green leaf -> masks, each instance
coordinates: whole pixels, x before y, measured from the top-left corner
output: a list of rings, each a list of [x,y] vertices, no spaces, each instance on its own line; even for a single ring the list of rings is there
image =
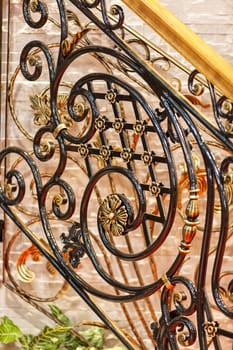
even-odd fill
[[[60,321],[66,326],[71,326],[71,322],[69,318],[55,305],[49,305],[51,312],[52,310],[53,315],[55,315],[59,321]]]
[[[30,350],[56,350],[60,348],[60,347],[64,342],[66,338],[68,332],[70,331],[71,327],[60,327],[60,326],[53,328],[46,326],[43,330],[39,335],[34,337],[29,345],[30,345]]]
[[[0,343],[2,343],[6,344],[14,342],[15,340],[19,338],[23,335],[20,329],[6,316],[5,316],[1,318],[0,319]]]
[[[92,344],[97,347],[102,347],[103,345],[104,333],[104,329],[100,327],[93,326],[93,327],[88,328],[88,329],[83,331],[79,331],[80,334]]]
[[[75,350],[80,347],[86,349],[88,349],[88,345],[81,340],[77,337],[72,335],[73,334],[68,334],[66,339],[64,343],[65,349],[70,350]]]
[[[18,339],[21,346],[21,350],[31,350],[30,348],[30,344],[34,336],[31,334],[26,334],[28,335],[23,335],[22,337]]]

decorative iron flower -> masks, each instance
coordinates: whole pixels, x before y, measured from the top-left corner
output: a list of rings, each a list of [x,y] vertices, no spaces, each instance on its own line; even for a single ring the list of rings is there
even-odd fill
[[[107,101],[112,104],[114,104],[116,101],[117,95],[117,91],[115,89],[111,89],[107,91],[105,97],[106,101]]]
[[[135,126],[134,124],[133,128],[134,131],[137,135],[142,136],[145,131],[146,123],[145,121],[141,120],[137,120]]]
[[[102,146],[102,148],[100,150],[100,154],[104,161],[108,161],[110,159],[111,155],[111,151],[109,146]]]
[[[124,161],[128,163],[132,158],[132,152],[130,148],[123,148],[120,154],[120,155],[123,160]]]
[[[162,184],[160,183],[152,182],[149,187],[149,189],[150,193],[156,197],[158,197],[161,192],[161,190]]]
[[[145,151],[144,152],[141,156],[141,158],[145,165],[149,165],[148,166],[152,164],[153,160],[153,152]]]
[[[219,326],[218,322],[216,321],[211,321],[213,322],[208,322],[208,323],[204,325],[204,329],[208,337],[214,338],[217,334]]]
[[[95,123],[95,127],[98,131],[99,129],[99,132],[103,132],[106,128],[106,117],[100,115],[97,119],[96,117]]]
[[[119,195],[115,194],[112,194],[106,197],[100,207],[98,218],[100,221],[105,230],[110,234],[114,235],[115,236],[119,236],[123,235],[128,222],[129,215],[125,205]]]
[[[120,118],[116,118],[112,125],[115,130],[118,134],[122,132],[124,125],[124,120]]]
[[[85,159],[88,155],[89,153],[88,146],[85,144],[80,144],[78,148],[78,151],[81,156],[81,157]]]

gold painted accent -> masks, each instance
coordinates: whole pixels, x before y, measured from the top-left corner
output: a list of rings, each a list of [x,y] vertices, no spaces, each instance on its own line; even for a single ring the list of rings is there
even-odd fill
[[[30,108],[31,107],[33,109],[34,113],[34,124],[38,126],[45,125],[47,125],[50,121],[51,112],[49,100],[47,94],[43,95],[40,94],[30,95],[29,97],[31,104]]]
[[[113,212],[112,211],[109,215],[109,219],[111,220],[114,219],[115,216]]]
[[[53,199],[53,203],[57,205],[58,206],[60,206],[67,203],[67,198],[63,196],[65,195],[60,194],[56,194],[58,195],[55,195]]]
[[[64,58],[65,57],[68,55],[72,48],[71,42],[70,42],[69,38],[66,38],[62,41],[61,46],[61,52]]]
[[[18,276],[20,280],[27,283],[31,283],[34,279],[35,277],[35,273],[28,268],[26,264],[27,259],[30,257],[31,257],[33,261],[38,262],[36,261],[40,261],[42,255],[37,247],[33,244],[30,247],[25,249],[20,255],[17,260],[16,267]]]
[[[9,197],[17,190],[17,186],[15,184],[9,183],[6,179],[5,184],[5,190]]]
[[[32,106],[29,106],[33,109],[34,115],[34,123],[36,126],[47,125],[51,122],[51,115],[50,98],[47,92],[47,88],[40,93],[29,96],[30,101]],[[73,120],[70,116],[67,107],[68,97],[68,93],[61,93],[57,95],[57,112],[61,123],[64,123],[69,129],[73,124]],[[83,118],[87,116],[89,109],[85,104],[80,102],[75,104],[73,108],[75,112],[79,117]]]
[[[41,148],[42,152],[47,153],[45,154],[49,154],[53,149],[54,151],[54,145],[48,141],[46,141],[41,144]]]
[[[187,299],[187,298],[186,294],[182,291],[180,292],[174,293],[173,299],[174,303],[180,303]]]
[[[39,66],[41,66],[42,62],[41,64],[41,60],[39,56],[37,55],[31,54],[28,58],[28,62],[30,66],[34,67]]]
[[[188,254],[190,252],[191,244],[189,243],[187,243],[183,241],[181,241],[181,245],[179,247],[179,251],[183,254]]]
[[[232,287],[230,287],[230,284],[227,289],[227,291],[223,286],[219,286],[219,290],[222,296],[229,299],[230,302],[233,302],[233,294]],[[227,277],[231,278],[229,277],[233,275],[233,271],[228,270],[221,273],[221,275],[219,281],[219,285],[222,278]]]
[[[31,11],[33,12],[37,12],[38,10],[38,0],[34,0],[30,1],[30,2],[29,6]]]
[[[189,223],[184,225],[183,230],[183,243],[184,241],[186,245],[191,243],[196,234],[197,230],[197,226],[198,222],[194,222],[196,223],[191,225]]]
[[[17,259],[16,266],[16,270],[19,280],[20,280],[26,283],[31,283],[37,275],[27,267],[27,261],[29,257],[35,262],[40,261],[43,256],[39,249],[36,245],[32,244],[29,248],[24,249],[20,254]],[[7,262],[6,265],[6,270],[8,271],[8,275],[11,282],[15,286],[16,290],[13,291],[25,297],[25,291],[21,288],[15,280],[11,271],[9,261],[10,252],[12,249],[17,238],[23,233],[19,229],[13,236],[8,244],[5,257]],[[52,253],[48,243],[42,238],[38,238],[30,229],[29,226],[39,221],[39,218],[33,218],[28,224],[27,228],[29,233],[33,235],[40,247],[44,249],[48,252],[50,251],[50,255],[52,256]],[[65,281],[62,286],[59,290],[54,296],[47,298],[41,298],[36,296],[36,300],[46,301],[44,300],[51,302],[56,300],[65,294],[69,287],[68,281]],[[26,301],[32,302],[30,295],[27,296],[30,298]],[[57,270],[53,267],[54,270],[52,274],[54,275]],[[6,286],[11,289],[10,285]],[[67,260],[64,254],[63,255],[66,260]],[[51,271],[48,272],[51,273]]]
[[[199,223],[199,221],[191,221],[187,219],[183,221],[186,222],[184,223],[190,227],[194,227],[198,225]]]
[[[226,132],[231,133],[233,132],[233,121],[228,119],[226,119],[225,124],[225,128]]]
[[[224,101],[221,106],[221,112],[225,114],[232,114],[233,106],[231,101],[227,99],[227,100]]]
[[[135,1],[129,0],[123,0],[123,2],[154,30],[167,42],[172,46],[185,58],[201,73],[227,97],[233,100],[233,67],[199,36],[177,18],[164,6],[157,0],[139,0]]]
[[[232,172],[228,172],[224,177],[224,183],[227,185],[232,185],[233,183],[233,172],[231,171]]]
[[[182,173],[179,181],[178,196],[178,208],[181,212],[182,206],[182,195],[184,190],[189,190],[189,201],[186,208],[185,213],[181,213],[184,220],[184,225],[182,235],[182,240],[180,245],[179,250],[182,254],[188,254],[190,251],[191,243],[196,234],[199,223],[198,217],[200,212],[199,207],[199,195],[203,194],[207,190],[206,174],[205,169],[201,169],[201,162],[199,157],[194,154],[192,158],[197,178],[197,188],[190,188],[190,184],[188,172],[185,164],[182,165]]]
[[[166,274],[165,272],[161,277],[162,280],[166,288],[170,290],[174,288],[174,284],[173,286]]]
[[[81,103],[77,103],[74,107],[75,107],[74,109],[76,114],[82,118],[85,118],[87,116],[89,109],[89,108],[86,104],[79,102]]]
[[[171,80],[171,84],[176,90],[180,92],[181,90],[182,92],[182,83],[180,79],[175,77],[174,76]],[[167,61],[168,66],[166,70],[168,71],[170,68],[169,64],[172,65],[169,63]]]
[[[188,190],[189,190],[190,196],[189,195],[190,200],[198,200],[201,195],[205,193],[207,188],[206,175],[206,170],[203,168],[201,168],[201,162],[199,157],[195,154],[192,155],[193,164],[196,174],[197,179],[197,183],[196,188],[190,188],[189,189],[190,185],[189,177],[187,169],[186,164],[182,164],[180,167],[182,172],[179,180],[178,189],[178,207],[181,211],[182,207],[182,199],[183,191]]]
[[[67,129],[67,126],[63,123],[60,124],[54,129],[53,134],[54,137],[57,138],[62,130]]]
[[[178,335],[178,339],[179,343],[186,347],[189,346],[189,339],[187,335],[188,334],[182,333]]]
[[[39,94],[31,95],[29,97],[34,114],[34,124],[38,126],[44,125],[48,125],[50,122],[51,116],[50,99],[47,93],[45,93],[46,89]],[[61,123],[66,124],[67,128],[72,127],[73,121],[69,114],[67,109],[67,105],[68,95],[65,93],[60,93],[57,97],[57,110]],[[81,107],[79,105],[84,105],[80,103],[74,105],[74,110],[81,111]],[[85,106],[84,109],[86,108],[88,113],[88,110]]]
[[[35,273],[28,268],[27,265],[23,264],[19,264],[21,265],[17,265],[17,274],[20,281],[27,283],[31,283],[35,278]]]
[[[73,120],[70,116],[67,108],[68,96],[68,94],[66,93],[61,93],[57,95],[57,110],[59,118],[61,123],[64,123],[67,127],[68,128],[72,126],[73,124]],[[74,105],[74,110],[76,106],[77,105]]]

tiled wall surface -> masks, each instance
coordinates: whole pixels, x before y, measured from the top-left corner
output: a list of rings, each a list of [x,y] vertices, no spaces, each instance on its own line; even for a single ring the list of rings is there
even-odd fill
[[[233,64],[233,4],[231,0],[188,0],[181,0],[177,1],[169,0],[160,0],[168,8],[212,46],[231,63]],[[0,287],[0,316],[7,315],[12,319],[26,332],[36,333],[38,329],[41,329],[45,323],[50,325],[51,321],[5,288],[1,282]],[[33,31],[28,33],[26,26],[22,26],[21,1],[14,0],[9,2],[11,7],[11,11],[12,15],[10,19],[11,23],[9,61],[9,77],[14,72],[18,64],[18,55],[24,43],[32,39],[34,35]],[[6,63],[7,57],[6,53],[7,29],[7,23],[4,19],[7,15],[8,0],[3,0],[3,38],[1,94],[1,111],[2,115],[1,136],[1,143],[4,148],[5,136],[5,113],[6,75]],[[76,322],[83,318],[95,318],[92,314],[87,311],[85,304],[80,301],[77,308],[77,296],[68,292],[62,299],[61,306],[64,311],[68,312],[71,318]],[[160,45],[160,39],[141,22],[134,17],[130,12],[126,10],[127,23],[133,27],[139,32],[154,42]],[[24,141],[18,139],[18,129],[10,122],[10,118],[8,114],[8,122],[7,137],[12,140],[13,144],[25,145]],[[15,100],[21,101],[16,112],[20,114],[20,109],[24,103],[24,96],[20,95],[20,88],[19,93],[15,96]],[[110,316],[117,319],[121,313],[116,310],[111,310]],[[1,252],[0,259],[0,276],[2,279],[2,243],[0,243]],[[14,350],[14,347],[0,345],[0,349]],[[91,66],[87,64],[82,66],[84,73],[88,68],[91,72]],[[172,256],[172,252],[164,251],[163,254],[168,256],[168,260]],[[54,288],[60,288],[63,282],[58,279],[57,284]],[[173,250],[175,238],[171,236],[171,250]],[[44,286],[40,286],[42,295],[47,282],[44,280]],[[31,131],[32,125],[28,122],[27,127],[27,131]],[[121,1],[116,0],[110,3],[121,3]],[[24,86],[25,91],[32,88]],[[198,256],[194,256],[194,260],[198,261]],[[26,106],[24,112],[31,107]],[[192,269],[192,266],[188,266],[187,270]],[[232,261],[229,253],[229,262]],[[76,310],[72,307],[76,304]],[[225,350],[233,350],[230,347]],[[51,38],[54,33],[50,32]],[[41,33],[43,38],[45,33]],[[171,48],[166,48],[171,52]],[[12,229],[9,225],[8,230]],[[152,349],[149,345],[148,350]]]

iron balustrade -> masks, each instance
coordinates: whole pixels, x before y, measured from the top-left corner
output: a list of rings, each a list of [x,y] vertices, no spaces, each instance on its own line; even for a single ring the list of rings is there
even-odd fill
[[[24,1],[22,7],[25,24],[33,30],[35,39],[28,41],[21,50],[19,64],[12,75],[9,86],[9,107],[15,124],[25,142],[25,146],[9,145],[0,152],[0,159],[5,168],[1,181],[0,203],[3,213],[17,225],[18,230],[5,246],[5,269],[8,275],[6,285],[41,311],[51,316],[39,302],[57,299],[70,285],[74,290],[128,349],[180,349],[191,347],[203,349],[221,349],[225,341],[232,343],[232,297],[233,293],[232,268],[226,265],[225,256],[232,256],[232,229],[231,214],[233,201],[232,168],[232,102],[225,97],[195,69],[190,71],[155,45],[127,26],[123,6],[113,5],[109,8],[104,0],[55,2],[59,18],[50,17],[49,1]],[[25,290],[14,275],[10,262],[11,250],[22,233],[30,240],[31,246],[22,252],[15,267],[20,281],[31,283],[36,276],[27,266],[29,256],[37,262],[42,256],[47,259],[51,272],[54,267],[64,279],[61,289],[54,297],[36,296]],[[19,75],[32,88],[29,96],[24,94],[24,100],[31,110],[31,120],[21,121],[23,112],[16,108]],[[121,306],[128,327],[128,334],[97,303],[96,298]],[[41,29],[49,32],[52,26],[59,32],[59,40],[51,43],[49,35],[40,40]],[[178,71],[178,78],[169,76],[171,66]],[[190,258],[194,267],[187,276],[186,268]],[[172,252],[169,257],[162,250],[168,247]],[[182,85],[183,75],[187,84],[186,91]]]

